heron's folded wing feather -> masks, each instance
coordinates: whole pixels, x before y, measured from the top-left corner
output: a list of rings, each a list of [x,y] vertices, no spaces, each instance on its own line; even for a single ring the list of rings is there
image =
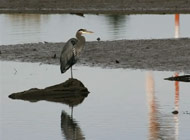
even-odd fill
[[[61,72],[63,73],[68,69],[75,63],[76,63],[76,61],[74,57],[73,49],[76,43],[77,43],[77,39],[73,38],[70,38],[72,39],[68,40],[62,50],[60,58],[60,62],[61,66],[60,69],[61,67]]]

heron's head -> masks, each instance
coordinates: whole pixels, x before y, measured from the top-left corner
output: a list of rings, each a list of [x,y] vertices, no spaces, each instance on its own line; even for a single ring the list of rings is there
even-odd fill
[[[90,33],[94,33],[91,31],[89,31],[85,29],[80,29],[76,32],[78,33],[81,34]]]

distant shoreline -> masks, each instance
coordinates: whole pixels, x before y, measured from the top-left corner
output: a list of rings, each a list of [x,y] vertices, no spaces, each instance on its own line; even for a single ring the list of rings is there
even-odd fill
[[[158,10],[159,9],[153,10],[134,10],[129,9],[125,10],[92,10],[82,10],[78,9],[74,10],[58,9],[0,9],[0,13],[3,14],[15,14],[13,13],[22,14],[114,14],[112,15],[119,14],[123,15],[128,14],[190,14],[190,9],[189,9],[183,10],[185,9],[179,10],[172,9]]]
[[[0,6],[0,13],[42,13],[46,14],[55,13],[75,13],[80,14],[78,13],[89,14],[178,14],[189,14],[190,12],[190,1],[188,0],[174,0],[170,1],[156,0],[132,0],[134,1],[128,0],[124,0],[126,1],[120,0],[92,0],[89,4],[89,0],[44,0],[18,0],[14,1],[4,0],[0,0],[1,5]]]

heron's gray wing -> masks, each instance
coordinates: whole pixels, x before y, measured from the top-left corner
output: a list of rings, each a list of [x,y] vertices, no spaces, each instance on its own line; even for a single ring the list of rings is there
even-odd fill
[[[74,55],[73,49],[74,47],[77,43],[77,39],[73,38],[69,39],[71,40],[68,40],[62,50],[60,58],[60,65],[61,73],[63,73],[67,70],[74,64],[76,63],[76,59]]]

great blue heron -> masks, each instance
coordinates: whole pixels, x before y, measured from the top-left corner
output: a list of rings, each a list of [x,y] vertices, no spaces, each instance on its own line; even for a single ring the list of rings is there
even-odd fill
[[[70,67],[71,69],[71,78],[73,78],[72,70],[72,66],[76,63],[79,56],[84,47],[85,43],[85,37],[81,35],[85,33],[93,33],[92,31],[88,31],[85,29],[79,29],[76,33],[76,38],[72,38],[68,40],[62,50],[60,58],[60,65],[61,73],[62,73],[66,72]]]

